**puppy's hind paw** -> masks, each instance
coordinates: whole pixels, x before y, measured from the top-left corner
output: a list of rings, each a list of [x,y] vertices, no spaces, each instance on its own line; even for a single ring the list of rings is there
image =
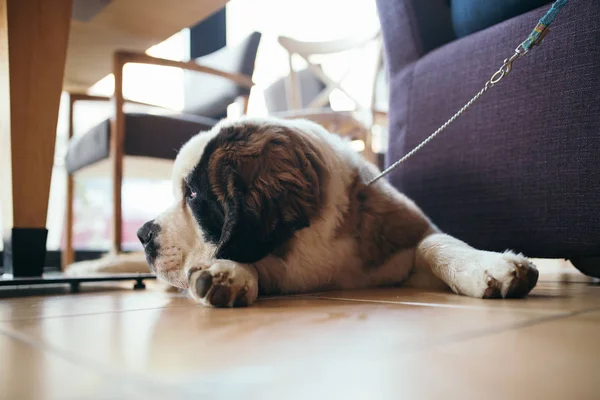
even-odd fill
[[[539,273],[534,264],[522,256],[508,252],[501,255],[503,261],[498,262],[494,267],[487,270],[486,272],[487,288],[482,297],[485,298],[521,298],[527,295],[535,286],[539,277]]]

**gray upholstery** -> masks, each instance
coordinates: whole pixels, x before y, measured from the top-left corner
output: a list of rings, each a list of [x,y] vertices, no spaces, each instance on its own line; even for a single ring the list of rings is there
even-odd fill
[[[326,85],[309,70],[306,68],[296,73],[300,89],[301,108],[307,108],[312,101],[325,89]],[[264,91],[266,106],[269,113],[273,113],[289,111],[290,109],[287,99],[287,85],[286,81],[289,77],[283,77],[272,84]]]
[[[416,201],[441,229],[481,248],[500,251],[511,248],[533,257],[579,257],[600,255],[600,35],[600,0],[575,0],[568,3],[556,20],[544,42],[517,63],[509,76],[489,92],[441,135],[390,175],[390,182]],[[444,0],[377,0],[384,37],[390,80],[389,143],[388,164],[405,154],[441,125],[474,95],[529,33],[550,6],[545,6],[457,40],[451,40],[445,32],[448,22],[440,23],[438,15],[423,13],[417,18],[416,8],[433,10],[443,5]],[[426,47],[421,32],[429,30],[439,44],[433,48]]]
[[[174,159],[178,151],[185,142],[200,131],[210,129],[217,121],[208,118],[190,115],[166,116],[138,113],[125,113],[125,144],[124,149],[125,155],[141,156],[164,159]],[[108,158],[110,145],[110,120],[107,119],[93,128],[84,135],[76,137],[70,141],[66,158],[66,171],[71,174],[84,167]]]
[[[249,89],[241,87],[229,80],[216,76],[188,71],[184,71],[185,84],[184,91],[184,112],[188,114],[194,114],[216,119],[220,119],[226,117],[227,106],[232,103],[239,96],[249,94]],[[233,47],[226,47],[208,55],[196,59],[195,61],[199,64],[232,73],[241,74],[252,77],[254,70],[256,56],[261,37],[260,33],[254,32],[238,45]]]

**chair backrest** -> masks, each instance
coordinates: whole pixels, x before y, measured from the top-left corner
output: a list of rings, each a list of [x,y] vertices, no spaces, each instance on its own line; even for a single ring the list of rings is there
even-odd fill
[[[249,96],[250,89],[242,87],[225,78],[190,71],[186,71],[184,82],[184,113],[193,114],[217,119],[225,118],[227,114],[227,108],[239,96]],[[223,48],[210,54],[193,60],[199,64],[228,72],[241,74],[251,77],[254,71],[257,52],[261,37],[260,32],[254,32],[236,46]]]
[[[329,95],[336,89],[341,91],[355,103],[357,108],[364,108],[365,106],[344,89],[341,83],[354,64],[350,62],[346,72],[341,79],[334,79],[327,75],[320,64],[313,62],[313,56],[319,56],[345,52],[351,50],[365,48],[369,43],[376,42],[378,47],[378,58],[382,53],[382,44],[379,31],[367,35],[322,42],[305,42],[282,36],[278,38],[280,45],[288,52],[289,58],[290,73],[286,79],[287,104],[292,111],[304,108],[323,108],[329,103]],[[311,101],[307,103],[307,96],[303,92],[306,85],[301,74],[307,75],[304,71],[300,73],[294,70],[292,61],[294,54],[300,56],[308,65],[307,71],[315,78],[323,82],[323,89],[317,94],[312,96]],[[377,70],[369,78],[374,86],[377,77]],[[379,57],[375,65],[378,71],[381,64]],[[370,108],[373,101],[366,107]]]
[[[289,100],[288,91],[287,77],[283,77],[272,84],[264,90],[264,94],[267,111],[270,113],[277,113],[291,110],[291,106],[288,101]],[[324,83],[312,73],[310,69],[306,68],[296,72],[300,88],[299,92],[300,102],[300,108],[308,108],[309,104],[327,87]]]

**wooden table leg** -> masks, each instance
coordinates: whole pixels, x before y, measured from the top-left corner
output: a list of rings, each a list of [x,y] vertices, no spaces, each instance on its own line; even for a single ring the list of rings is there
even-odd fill
[[[10,231],[5,238],[4,264],[5,272],[17,276],[41,276],[45,257],[47,232],[46,223],[50,186],[54,155],[58,114],[64,71],[72,5],[72,0],[0,0],[0,149],[1,153],[0,166],[3,176],[2,184],[3,226]]]

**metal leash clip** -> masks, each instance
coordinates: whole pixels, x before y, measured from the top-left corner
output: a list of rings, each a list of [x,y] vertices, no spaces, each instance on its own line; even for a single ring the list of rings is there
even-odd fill
[[[514,61],[526,54],[526,51],[521,50],[519,46],[513,55],[509,58],[504,60],[503,64],[498,71],[495,72],[490,79],[485,85],[486,90],[498,83],[507,75],[511,72]]]

